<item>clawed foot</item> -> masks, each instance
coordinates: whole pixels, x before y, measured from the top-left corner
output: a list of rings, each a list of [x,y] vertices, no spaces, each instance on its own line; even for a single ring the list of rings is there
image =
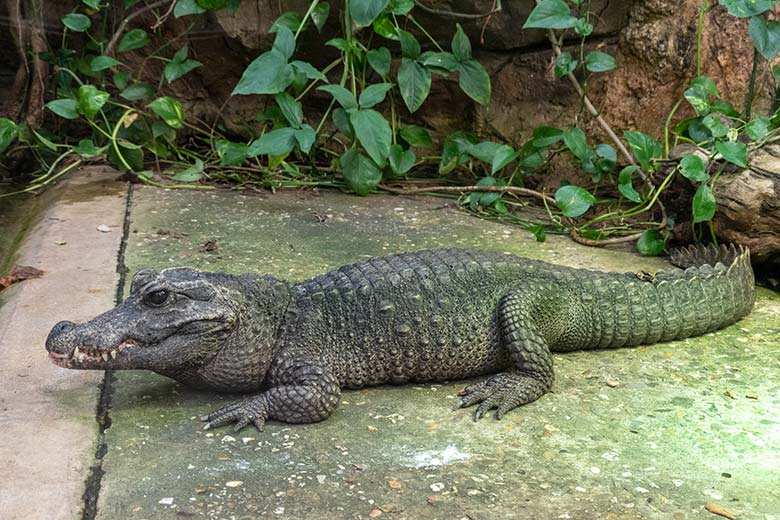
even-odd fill
[[[225,406],[214,412],[200,418],[202,421],[207,422],[203,429],[209,429],[235,422],[233,429],[234,432],[238,432],[246,426],[252,423],[259,431],[263,431],[265,422],[268,416],[266,401],[264,397],[261,395],[248,398],[242,401]]]
[[[473,414],[473,421],[478,421],[485,413],[495,408],[495,419],[500,420],[504,414],[518,406],[534,401],[547,390],[546,386],[542,381],[523,375],[511,373],[502,373],[490,377],[485,380],[467,387],[458,394],[462,398],[452,409],[465,408],[479,403]]]

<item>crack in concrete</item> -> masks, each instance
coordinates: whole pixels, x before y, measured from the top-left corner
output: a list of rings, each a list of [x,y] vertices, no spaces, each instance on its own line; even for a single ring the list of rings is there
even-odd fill
[[[114,378],[113,371],[107,369],[100,385],[100,393],[96,409],[96,418],[99,428],[95,457],[86,480],[85,490],[82,498],[83,503],[81,520],[95,520],[98,511],[97,506],[103,477],[105,473],[103,466],[103,460],[108,450],[108,445],[106,441],[106,432],[111,426],[112,422],[110,412]],[[133,191],[133,185],[129,183],[128,188],[122,234],[117,260],[117,267],[118,279],[115,296],[115,304],[120,304],[123,298],[126,279],[128,270],[125,263],[125,253],[130,231],[130,213]]]

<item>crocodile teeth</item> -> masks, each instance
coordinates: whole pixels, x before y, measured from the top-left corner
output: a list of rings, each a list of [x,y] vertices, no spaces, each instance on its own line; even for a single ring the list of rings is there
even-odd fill
[[[109,354],[106,352],[102,352],[101,354],[101,358],[102,358],[104,362],[107,362],[109,358]]]
[[[112,359],[116,359],[117,353],[117,351],[116,350],[112,350],[110,353],[110,355]]]

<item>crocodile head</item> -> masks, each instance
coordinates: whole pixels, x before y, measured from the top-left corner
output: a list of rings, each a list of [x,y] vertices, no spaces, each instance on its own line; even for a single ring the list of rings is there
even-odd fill
[[[279,291],[287,285],[270,277],[240,276],[201,272],[186,267],[160,271],[142,270],[135,275],[128,298],[119,306],[83,323],[64,321],[55,324],[45,343],[51,361],[60,367],[76,369],[148,369],[184,382],[228,390],[239,390],[259,384],[271,359],[271,349],[278,323],[287,301]]]

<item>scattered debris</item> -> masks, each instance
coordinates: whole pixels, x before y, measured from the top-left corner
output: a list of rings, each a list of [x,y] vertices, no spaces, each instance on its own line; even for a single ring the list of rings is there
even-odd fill
[[[621,382],[615,379],[606,379],[605,383],[606,383],[607,386],[611,388],[615,388],[619,386]]]
[[[372,518],[376,518],[380,517],[383,513],[380,509],[376,508],[369,513],[369,517]]]
[[[111,228],[108,226],[104,224],[100,224],[102,225],[97,226],[97,230],[103,233],[107,233],[111,232]]]
[[[18,265],[13,268],[9,274],[0,278],[0,291],[18,282],[30,279],[41,277],[45,272],[30,266],[22,266]]]
[[[400,481],[395,479],[389,479],[388,482],[389,487],[393,489],[401,489],[402,485]]]
[[[228,481],[230,482],[226,482],[225,486],[228,487],[233,488],[241,486],[243,483],[243,481]]]
[[[158,503],[162,505],[172,505],[174,501],[174,498],[172,497],[164,497],[159,500]]]
[[[219,247],[217,241],[212,239],[213,240],[208,240],[201,245],[198,252],[205,253],[214,253],[218,251]]]
[[[167,229],[161,228],[155,233],[159,236],[169,236],[172,238],[179,239],[190,236],[187,233],[175,231],[171,231]]]
[[[707,502],[705,505],[705,509],[709,512],[722,517],[726,518],[730,520],[736,520],[737,516],[732,512],[728,510],[716,503],[712,502]]]
[[[445,486],[444,485],[443,483],[438,482],[430,485],[431,490],[435,492],[439,492],[443,490]]]

